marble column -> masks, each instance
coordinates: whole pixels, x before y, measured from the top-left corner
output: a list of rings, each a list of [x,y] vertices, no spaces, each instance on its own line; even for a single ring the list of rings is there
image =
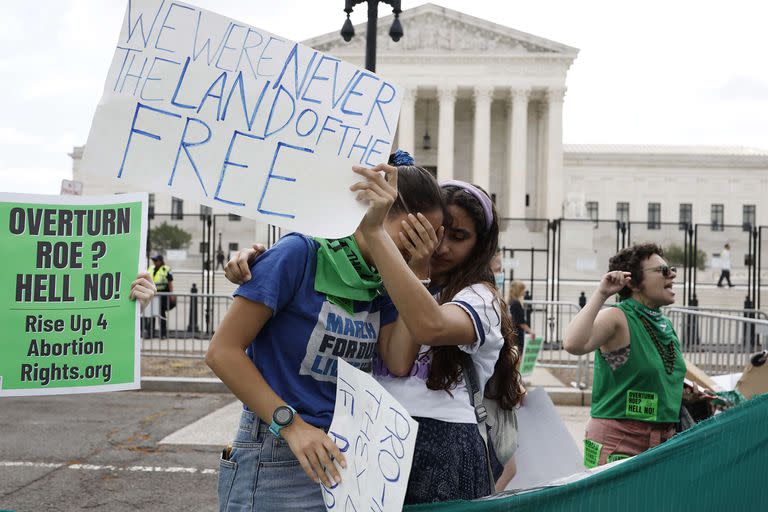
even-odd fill
[[[455,115],[455,104],[457,89],[456,87],[446,87],[442,88],[438,88],[439,112],[437,173],[439,181],[449,180],[454,179],[454,137]]]
[[[530,89],[511,89],[507,105],[508,109],[508,166],[509,172],[508,187],[506,193],[506,200],[507,206],[504,215],[511,218],[525,218],[525,204],[527,168],[527,137],[528,103],[530,95]]]
[[[408,152],[412,155],[415,155],[415,106],[417,95],[417,88],[404,89],[403,100],[402,102],[398,128],[398,144],[397,148],[393,148],[393,152],[396,149],[402,149]]]
[[[562,115],[563,103],[566,90],[562,89],[549,89],[546,94],[547,108],[547,138],[546,161],[546,182],[547,186],[546,201],[546,216],[550,219],[563,217],[564,189],[562,135]]]
[[[472,181],[490,193],[490,156],[491,104],[493,93],[493,87],[480,86],[475,88],[474,93],[474,128]]]

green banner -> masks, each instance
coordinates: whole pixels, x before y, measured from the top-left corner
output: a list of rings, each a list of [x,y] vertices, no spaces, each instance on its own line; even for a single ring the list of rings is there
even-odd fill
[[[146,193],[103,197],[41,196],[0,194],[0,258],[5,264],[0,272],[0,325],[4,329],[0,341],[0,396],[40,395],[136,389],[140,387],[140,343],[137,304],[129,299],[130,285],[143,265],[146,234]]]
[[[520,369],[520,372],[523,377],[527,377],[532,374],[542,346],[542,338],[538,338],[532,339],[526,336]]]
[[[570,478],[569,482],[525,491],[508,491],[487,499],[428,504],[406,507],[405,511],[466,512],[550,512],[597,511],[647,512],[652,510],[675,511],[689,510],[696,511],[757,511],[766,509],[766,480],[768,433],[765,422],[768,417],[768,394],[751,399],[705,421],[652,449],[610,467],[603,466],[584,474],[582,479]]]

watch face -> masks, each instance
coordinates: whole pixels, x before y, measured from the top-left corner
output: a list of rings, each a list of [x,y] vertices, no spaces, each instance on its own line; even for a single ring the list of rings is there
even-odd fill
[[[289,425],[292,421],[294,415],[292,410],[286,406],[281,406],[276,409],[273,414],[273,419],[277,424],[281,426],[285,426]]]

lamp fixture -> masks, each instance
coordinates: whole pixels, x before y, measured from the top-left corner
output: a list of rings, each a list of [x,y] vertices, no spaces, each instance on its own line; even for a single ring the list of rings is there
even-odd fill
[[[428,132],[429,122],[429,111],[430,103],[427,99],[425,107],[425,133],[423,137],[422,146],[423,150],[431,150],[431,138]]]

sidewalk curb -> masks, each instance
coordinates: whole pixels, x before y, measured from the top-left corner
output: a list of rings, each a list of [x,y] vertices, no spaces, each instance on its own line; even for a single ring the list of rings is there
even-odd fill
[[[569,387],[545,387],[544,388],[547,393],[554,404],[560,406],[590,406],[591,404],[592,389],[586,389],[583,390]]]
[[[175,377],[147,376],[141,378],[141,391],[164,392],[223,393],[230,393],[229,389],[217,378]],[[565,387],[544,387],[552,401],[555,405],[574,406],[591,406],[591,389],[582,390]]]
[[[180,377],[143,376],[141,379],[141,391],[178,392],[211,393],[230,393],[226,385],[217,378]]]

